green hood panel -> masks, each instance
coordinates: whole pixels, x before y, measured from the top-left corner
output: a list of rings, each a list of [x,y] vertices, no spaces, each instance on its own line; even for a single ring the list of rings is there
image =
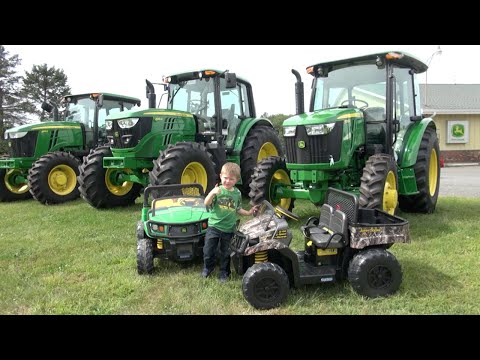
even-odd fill
[[[110,115],[106,117],[106,120],[113,120],[129,118],[142,117],[154,117],[160,116],[164,117],[168,116],[177,117],[184,117],[193,118],[193,115],[191,113],[182,111],[175,110],[159,109],[144,109],[137,111],[127,111],[115,113]]]
[[[150,220],[161,223],[172,224],[195,223],[209,218],[209,212],[207,212],[205,208],[196,208],[189,206],[182,206],[174,208],[171,207],[167,210],[155,210],[155,216],[150,216],[149,219]]]
[[[7,133],[25,132],[32,131],[46,130],[59,129],[81,129],[81,123],[63,122],[56,121],[54,122],[46,122],[31,124],[27,124],[6,130]]]
[[[283,122],[283,126],[313,125],[318,124],[327,123],[331,123],[337,121],[342,121],[346,119],[356,118],[364,116],[361,110],[357,109],[347,108],[349,109],[339,108],[334,109],[328,109],[296,115],[288,119]]]

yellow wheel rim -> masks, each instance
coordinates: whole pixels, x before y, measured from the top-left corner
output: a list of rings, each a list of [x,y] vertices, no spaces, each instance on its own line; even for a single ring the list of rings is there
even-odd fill
[[[105,180],[106,186],[110,193],[117,196],[123,196],[129,193],[133,186],[133,182],[125,181],[121,183],[117,184],[118,183],[112,181],[118,174],[124,173],[131,174],[133,170],[129,169],[107,169],[105,176]]]
[[[273,144],[270,142],[265,142],[260,149],[258,154],[257,161],[258,162],[262,160],[267,157],[272,156],[278,156],[278,151],[274,144]]]
[[[206,192],[208,182],[208,178],[207,173],[204,167],[201,163],[195,162],[190,162],[185,168],[182,173],[181,178],[181,184],[197,183],[201,185]]]
[[[273,175],[271,181],[269,188],[269,189],[273,189],[273,185],[277,183],[291,185],[290,177],[288,175],[286,171],[282,170],[277,170]],[[289,209],[291,204],[292,200],[291,198],[281,198],[278,204],[274,204],[286,209]]]
[[[69,166],[61,164],[55,167],[49,172],[48,177],[48,183],[49,187],[54,193],[58,195],[63,196],[70,194],[75,188],[77,184],[77,180],[75,170]]]
[[[3,180],[6,187],[9,191],[15,194],[21,194],[25,193],[30,190],[29,189],[28,183],[16,184],[13,182],[14,178],[17,174],[22,175],[22,172],[16,169],[11,169],[6,172]]]
[[[398,197],[397,184],[394,172],[390,171],[389,170],[386,180],[383,193],[383,210],[387,212],[392,215],[394,215],[395,210],[397,207],[398,201]]]
[[[437,188],[438,168],[438,161],[437,154],[435,149],[432,149],[431,153],[430,154],[429,175],[429,188],[430,196],[434,196],[435,192]]]

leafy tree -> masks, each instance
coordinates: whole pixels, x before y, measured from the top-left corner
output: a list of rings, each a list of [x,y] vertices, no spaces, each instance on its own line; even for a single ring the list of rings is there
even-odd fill
[[[23,81],[23,86],[22,93],[28,100],[39,108],[44,101],[51,100],[55,102],[62,97],[69,94],[71,92],[71,88],[67,85],[67,77],[62,69],[57,69],[54,67],[48,67],[46,63],[42,65],[33,65],[31,72],[26,71]],[[40,119],[45,119],[46,116],[50,117],[54,114],[48,114],[43,110],[37,110],[35,111],[40,117]]]
[[[4,132],[9,128],[26,123],[26,117],[24,116],[34,110],[30,104],[22,98],[21,93],[20,85],[21,76],[17,75],[15,69],[21,62],[21,60],[17,54],[10,56],[3,45],[0,45],[0,137],[0,153],[6,152],[7,148],[4,139]]]

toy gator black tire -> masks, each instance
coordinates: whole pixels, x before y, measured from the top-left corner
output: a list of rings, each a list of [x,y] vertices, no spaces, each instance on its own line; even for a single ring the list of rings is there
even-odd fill
[[[267,262],[263,263],[255,264],[249,268],[243,276],[242,287],[244,297],[251,305],[257,309],[269,309],[277,307],[284,302],[288,295],[289,289],[289,282],[288,277],[284,270],[277,264]]]
[[[416,183],[419,194],[411,196],[400,196],[399,201],[400,209],[405,212],[428,213],[433,213],[438,199],[440,182],[440,153],[438,139],[434,128],[427,128],[422,138],[414,169],[416,179]]]
[[[1,168],[0,171],[0,202],[9,202],[28,199],[32,197],[31,193],[29,192],[29,188],[28,184],[23,184],[17,185],[12,182],[13,178],[16,172],[22,172],[22,170],[16,169],[5,169]]]
[[[400,264],[393,254],[383,249],[370,249],[356,254],[351,261],[348,270],[348,278],[352,287],[358,294],[372,298],[387,296],[393,294],[399,289],[402,279],[402,272]]]
[[[360,189],[359,206],[367,208],[377,208],[385,211],[390,214],[394,215],[398,207],[398,177],[396,164],[392,156],[385,154],[375,154],[368,159],[365,165],[361,179]]]
[[[125,182],[121,184],[113,184],[109,176],[117,170],[103,168],[103,158],[113,156],[109,147],[100,147],[91,151],[88,156],[84,157],[84,161],[80,167],[80,173],[78,177],[79,186],[79,190],[82,198],[95,208],[109,208],[132,205],[139,196],[142,188],[141,184],[130,182]],[[123,171],[129,171],[127,168]]]
[[[154,269],[153,240],[148,238],[137,238],[137,271],[139,275],[147,274],[151,274]]]
[[[46,154],[38,159],[29,170],[28,181],[30,188],[30,192],[34,198],[43,204],[55,204],[62,203],[73,200],[79,197],[79,193],[77,179],[79,172],[80,161],[76,157],[69,153],[60,151]]]
[[[250,189],[251,176],[254,174],[254,168],[258,162],[269,156],[284,156],[283,149],[275,129],[267,126],[258,126],[251,129],[246,138],[241,152],[240,161],[242,184],[238,186],[244,196],[248,196]]]
[[[218,181],[219,174],[216,174],[215,167],[212,157],[203,144],[188,142],[179,142],[174,145],[170,145],[163,151],[162,151],[157,159],[153,161],[153,168],[149,175],[151,185],[184,184],[187,183],[199,183],[203,188],[206,195],[212,189]]]
[[[278,205],[283,208],[292,211],[294,204],[294,199],[290,198],[281,198],[278,200],[274,200],[273,188],[276,183],[291,186],[290,174],[286,167],[286,162],[284,158],[275,156],[271,157],[268,157],[259,162],[255,168],[250,185],[250,193],[249,191],[250,202],[251,206],[260,204],[263,200],[267,200],[274,206]]]

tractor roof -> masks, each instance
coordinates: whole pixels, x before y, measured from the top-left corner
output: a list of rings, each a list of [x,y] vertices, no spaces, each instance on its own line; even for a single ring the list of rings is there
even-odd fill
[[[181,81],[198,79],[200,73],[204,74],[209,71],[213,72],[216,74],[210,76],[214,76],[218,74],[222,74],[227,70],[220,70],[211,68],[207,68],[205,69],[182,72],[169,75],[165,77],[175,77],[180,80],[176,81]],[[237,74],[236,78],[242,82],[250,83],[246,78],[240,77]]]
[[[126,100],[130,102],[141,102],[141,100],[137,98],[133,97],[116,94],[103,92],[90,92],[92,93],[77,94],[73,94],[67,95],[62,98],[66,98],[69,97],[78,98],[89,97],[95,94],[103,94],[104,98],[107,99],[112,99],[117,100],[115,99],[122,100]]]
[[[311,67],[317,69],[321,67],[327,67],[340,68],[352,66],[357,64],[366,63],[375,63],[378,57],[385,59],[388,54],[399,55],[392,58],[388,60],[402,67],[412,68],[416,73],[422,73],[429,69],[427,65],[417,58],[407,53],[399,51],[387,51],[389,52],[384,52],[367,55],[351,58],[320,63],[307,67],[307,69]],[[310,74],[314,74],[313,72]]]

